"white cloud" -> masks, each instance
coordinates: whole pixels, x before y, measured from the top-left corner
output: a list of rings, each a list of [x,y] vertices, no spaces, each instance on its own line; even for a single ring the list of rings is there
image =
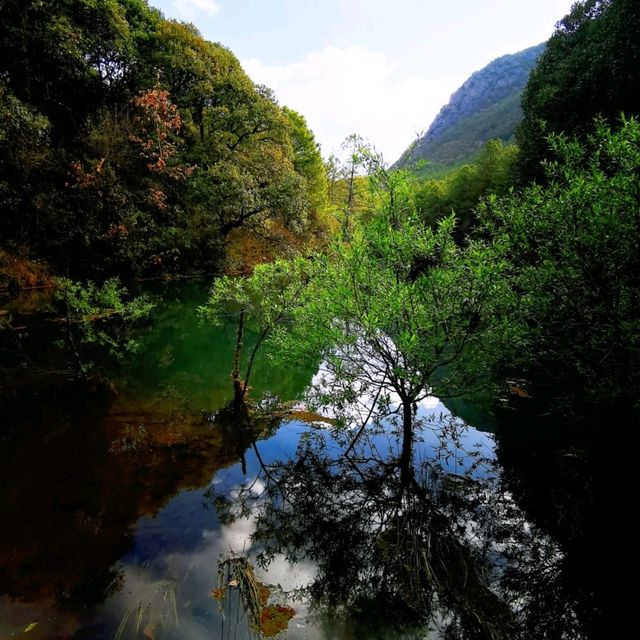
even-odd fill
[[[265,84],[274,90],[280,102],[302,113],[321,144],[325,156],[337,150],[343,139],[351,133],[358,133],[374,144],[388,162],[394,162],[420,131],[426,130],[438,111],[448,100],[452,92],[460,85],[463,78],[430,78],[403,74],[402,67],[385,55],[354,44],[345,48],[329,47],[306,55],[301,61],[279,66],[270,66],[255,58],[243,61],[243,67],[255,82]]]
[[[195,21],[203,14],[207,16],[212,17],[220,11],[220,4],[215,0],[173,0],[173,5],[181,18],[191,21]]]

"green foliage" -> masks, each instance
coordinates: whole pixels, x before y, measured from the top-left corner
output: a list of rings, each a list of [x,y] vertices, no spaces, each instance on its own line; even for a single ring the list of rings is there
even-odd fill
[[[2,150],[0,157],[0,208],[3,212],[5,219],[0,227],[9,225],[16,229],[16,238],[20,239],[29,233],[33,222],[34,196],[38,191],[36,183],[38,174],[48,160],[50,125],[48,119],[32,107],[19,100],[0,80],[0,143]],[[19,206],[24,197],[24,201],[21,212]]]
[[[198,309],[201,317],[215,323],[219,323],[224,315],[228,313],[230,308],[243,309],[250,319],[262,330],[270,330],[279,324],[289,319],[291,311],[298,303],[302,292],[308,281],[309,261],[303,258],[299,258],[292,260],[278,259],[271,263],[257,265],[250,277],[235,277],[223,276],[214,281],[207,303]]]
[[[25,1],[9,0],[0,7],[0,16],[3,26],[3,36],[0,42],[0,64],[16,97],[32,105],[50,119],[58,134],[68,139],[74,136],[80,123],[101,104],[112,99],[126,88],[135,60],[135,51],[125,9],[117,0],[77,0],[73,2],[45,3],[32,0]],[[153,15],[152,11],[144,4],[145,12]]]
[[[454,212],[459,223],[458,234],[459,238],[469,232],[475,224],[476,219],[474,211],[482,198],[490,194],[500,195],[506,193],[514,180],[514,170],[518,154],[517,148],[512,145],[506,146],[499,140],[490,140],[483,148],[474,165],[467,165],[451,172],[444,178],[426,180],[418,189],[416,195],[416,205],[423,221],[431,225]]]
[[[77,375],[88,375],[93,367],[93,362],[88,359],[96,347],[116,358],[121,358],[127,353],[134,352],[138,347],[138,343],[129,336],[129,329],[150,313],[154,306],[146,296],[140,296],[127,301],[127,291],[122,288],[117,278],[111,278],[99,286],[92,282],[84,284],[64,278],[58,281],[56,299],[62,306],[65,314],[66,328],[66,347],[75,360]]]
[[[561,133],[584,138],[593,130],[593,121],[596,116],[603,116],[611,125],[618,122],[621,112],[629,116],[640,114],[640,50],[638,46],[638,34],[640,30],[640,4],[635,0],[584,0],[575,3],[570,13],[559,22],[523,93],[522,105],[524,118],[517,132],[517,141],[522,151],[520,171],[522,181],[545,178],[540,161],[554,156],[547,140],[548,134]]]
[[[311,262],[309,280],[299,304],[292,308],[292,324],[279,328],[275,338],[279,355],[291,362],[322,361],[326,373],[314,399],[321,405],[328,405],[345,420],[354,419],[349,413],[363,395],[378,398],[382,406],[394,394],[407,406],[432,393],[445,397],[478,390],[486,382],[492,359],[480,356],[479,346],[498,336],[498,304],[504,304],[507,297],[499,295],[503,261],[488,248],[475,243],[463,251],[455,242],[453,236],[454,219],[449,216],[433,229],[421,225],[412,208],[411,191],[406,173],[379,171],[375,177],[379,190],[379,209],[376,215],[356,228],[349,242],[335,244],[327,256],[318,256]]]
[[[638,249],[640,210],[640,124],[631,118],[616,133],[599,121],[595,132],[585,143],[557,135],[549,140],[556,160],[546,165],[548,187],[532,186],[519,195],[486,200],[480,211],[487,232],[509,248],[514,290],[519,292],[518,312],[513,319],[520,327],[520,337],[512,361],[563,403],[569,412],[584,416],[595,407],[617,405],[621,409],[637,410],[638,372],[640,368],[640,279],[640,253]]]
[[[3,34],[0,40],[0,137],[3,141],[0,232],[2,240],[23,243],[75,274],[153,275],[162,272],[217,271],[231,232],[242,228],[266,234],[275,220],[286,231],[302,234],[312,217],[311,232],[321,235],[324,224],[316,219],[325,203],[324,169],[312,135],[300,115],[281,110],[269,89],[253,85],[232,53],[223,46],[205,41],[193,26],[166,20],[144,0],[82,0],[54,3],[7,1],[0,7]]]
[[[316,215],[323,213],[327,206],[327,178],[324,165],[319,147],[303,116],[284,106],[283,111],[288,120],[291,140],[293,145],[294,158],[293,162],[296,172],[303,177],[306,183],[306,197],[310,211]]]

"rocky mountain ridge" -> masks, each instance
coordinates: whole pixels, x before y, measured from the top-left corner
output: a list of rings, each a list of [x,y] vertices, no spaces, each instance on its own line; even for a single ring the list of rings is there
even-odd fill
[[[470,160],[490,138],[499,138],[506,142],[510,141],[521,118],[520,95],[538,58],[546,45],[541,44],[516,53],[502,56],[494,60],[482,69],[472,74],[451,97],[449,103],[442,108],[424,136],[406,150],[395,166],[410,166],[422,159],[427,163],[422,173],[437,173]]]

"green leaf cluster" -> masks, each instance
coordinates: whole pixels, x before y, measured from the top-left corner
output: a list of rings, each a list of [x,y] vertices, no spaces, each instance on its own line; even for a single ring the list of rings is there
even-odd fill
[[[560,133],[585,139],[594,129],[594,118],[601,116],[612,125],[618,125],[621,112],[629,116],[640,114],[640,49],[637,44],[640,31],[640,4],[635,0],[582,0],[573,5],[571,12],[561,20],[531,75],[522,97],[523,120],[516,133],[517,142],[522,151],[519,166],[520,181],[544,180],[546,176],[540,164],[542,160],[553,158],[554,149],[548,145],[547,136]]]
[[[433,224],[454,212],[458,222],[457,234],[459,241],[474,228],[477,222],[475,210],[482,198],[491,194],[502,195],[506,194],[515,181],[515,169],[518,157],[518,149],[513,145],[504,145],[498,138],[488,142],[477,157],[474,164],[461,167],[450,172],[442,178],[424,180],[417,189],[416,197],[416,206],[423,221],[428,224]]]
[[[207,303],[197,309],[202,318],[214,323],[219,323],[224,315],[242,309],[261,330],[270,330],[289,320],[293,308],[299,304],[302,293],[308,282],[310,270],[310,261],[301,257],[290,260],[278,259],[271,263],[258,264],[251,275],[245,278],[224,276],[214,280]]]
[[[109,279],[99,286],[92,282],[82,283],[64,278],[59,280],[56,292],[56,300],[62,307],[66,323],[66,348],[76,360],[76,374],[88,375],[93,366],[90,353],[96,347],[114,357],[119,359],[137,350],[138,344],[132,337],[130,331],[134,324],[148,316],[154,305],[147,296],[140,296],[127,300],[127,292],[116,277]]]
[[[514,368],[524,371],[572,415],[584,416],[594,409],[617,405],[620,410],[636,411],[640,364],[640,187],[640,125],[636,119],[624,120],[622,128],[615,132],[601,121],[596,123],[596,131],[584,142],[561,135],[551,137],[549,141],[556,160],[545,164],[547,186],[533,185],[522,192],[502,199],[492,197],[479,209],[485,231],[505,246],[509,256],[511,286],[518,295],[518,307],[512,321],[519,326],[519,347],[512,355]]]

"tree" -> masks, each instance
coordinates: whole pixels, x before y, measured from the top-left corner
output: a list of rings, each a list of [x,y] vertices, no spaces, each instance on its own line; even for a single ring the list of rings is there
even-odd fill
[[[144,69],[147,85],[154,80],[148,76],[156,69],[160,71],[160,78],[163,85],[171,94],[184,117],[185,124],[194,143],[205,144],[214,132],[209,117],[212,108],[230,103],[230,87],[240,84],[247,86],[249,82],[234,55],[222,45],[206,41],[193,25],[170,21],[162,21],[159,25]]]
[[[328,200],[340,218],[343,233],[349,235],[355,213],[362,211],[368,207],[367,192],[367,181],[365,174],[373,172],[380,165],[382,160],[370,143],[357,134],[351,134],[341,144],[342,158],[332,154],[325,165],[328,184]]]
[[[214,322],[219,322],[222,315],[234,309],[238,314],[238,328],[231,376],[234,389],[234,404],[238,407],[244,402],[250,377],[256,357],[265,340],[282,324],[289,321],[292,311],[299,302],[308,282],[309,262],[302,257],[291,261],[277,260],[272,263],[257,265],[251,276],[242,278],[225,276],[215,280],[206,304],[198,309],[202,317]],[[249,355],[244,376],[240,377],[245,323],[252,323],[258,329],[258,338]]]
[[[456,231],[458,241],[462,242],[477,224],[477,219],[474,211],[482,198],[492,194],[503,195],[515,181],[514,174],[518,150],[514,145],[505,145],[499,140],[490,140],[483,148],[473,165],[466,165],[452,171],[444,178],[427,180],[418,187],[416,195],[416,205],[425,223],[433,225],[439,220],[454,212],[458,223]]]
[[[221,88],[213,105],[207,109],[206,118],[207,126],[211,133],[202,145],[198,146],[198,166],[189,185],[188,207],[197,218],[203,221],[206,233],[224,246],[230,243],[232,236],[240,231],[258,236],[276,236],[272,231],[276,226],[301,232],[306,223],[305,179],[294,168],[294,154],[286,117],[268,89],[254,86],[243,73],[228,78],[227,86]]]
[[[501,288],[501,274],[506,266],[497,249],[471,242],[463,251],[453,240],[454,218],[444,219],[436,229],[424,228],[416,217],[411,201],[412,190],[407,172],[390,172],[382,168],[370,178],[380,210],[356,229],[348,243],[336,242],[327,255],[315,255],[312,259],[259,267],[251,278],[239,280],[225,279],[215,282],[207,313],[218,313],[224,304],[233,303],[241,309],[241,323],[247,310],[256,318],[284,363],[322,362],[326,373],[311,395],[312,401],[336,412],[339,423],[348,425],[362,409],[358,405],[362,397],[374,397],[368,419],[388,413],[399,416],[403,447],[399,462],[406,483],[411,455],[415,405],[430,394],[450,397],[479,390],[485,385],[492,363],[487,354],[500,352],[486,347],[504,338],[509,292]],[[234,379],[239,380],[238,366],[234,366]]]
[[[65,207],[69,214],[56,216],[57,228],[51,231],[72,246],[77,263],[94,261],[98,263],[94,269],[122,273],[147,273],[160,270],[180,269],[189,258],[188,245],[193,239],[188,217],[180,205],[192,167],[184,163],[184,144],[181,115],[167,92],[157,84],[154,88],[142,92],[132,99],[127,110],[102,110],[88,120],[79,155],[70,164],[66,178]],[[77,211],[83,211],[82,219],[78,220]]]
[[[341,424],[351,424],[361,414],[361,398],[373,398],[369,416],[389,414],[397,416],[404,443],[399,464],[406,475],[411,452],[415,404],[433,393],[446,398],[480,389],[491,366],[490,350],[479,351],[479,345],[499,338],[501,327],[500,305],[508,304],[507,291],[502,291],[500,275],[506,263],[489,248],[472,242],[463,252],[453,239],[453,217],[443,220],[436,229],[422,227],[412,208],[405,173],[381,171],[373,183],[380,186],[380,210],[353,233],[348,244],[335,244],[327,255],[315,257],[300,304],[292,307],[292,322],[276,331],[277,352],[290,361],[323,361],[324,375],[312,394],[313,402],[335,412]]]
[[[327,177],[319,146],[316,142],[313,132],[308,128],[305,118],[298,113],[284,106],[283,111],[288,120],[289,126],[289,134],[292,142],[294,155],[293,162],[295,171],[304,179],[305,187],[305,198],[310,215],[321,225],[328,206],[327,183]]]
[[[601,116],[613,126],[619,119],[621,112],[629,116],[640,113],[640,51],[638,47],[638,34],[640,30],[640,6],[636,0],[583,0],[574,4],[570,13],[561,20],[531,75],[522,95],[523,120],[517,131],[516,138],[521,151],[519,170],[521,181],[545,179],[544,172],[540,164],[541,160],[553,157],[546,137],[557,132],[586,139],[593,130],[594,117]]]
[[[640,327],[640,254],[638,250],[639,220],[640,125],[636,119],[625,120],[620,131],[614,131],[601,121],[596,124],[596,131],[585,142],[556,135],[549,140],[557,161],[546,164],[548,186],[531,186],[522,193],[487,200],[479,210],[487,233],[505,246],[510,258],[514,289],[519,292],[518,313],[513,315],[514,326],[519,326],[512,371],[519,368],[537,384],[537,392],[573,422],[594,412],[599,415],[613,411],[624,421],[637,414],[640,361],[638,338]]]

